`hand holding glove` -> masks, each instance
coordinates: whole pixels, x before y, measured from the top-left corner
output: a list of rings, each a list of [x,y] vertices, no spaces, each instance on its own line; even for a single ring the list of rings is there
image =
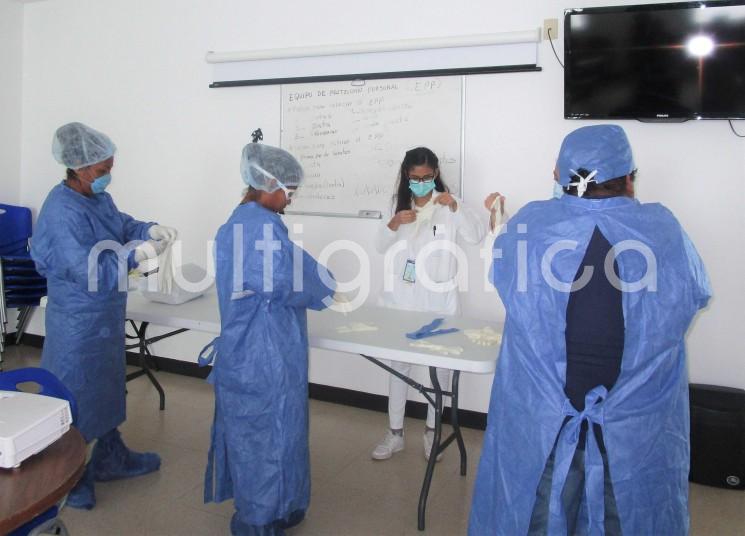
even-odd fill
[[[505,197],[498,192],[494,192],[485,197],[484,205],[486,209],[492,212],[497,210],[501,213],[504,213],[504,209]]]
[[[348,303],[351,301],[348,295],[349,294],[343,293],[345,292],[336,291],[332,297],[333,301],[339,303]]]
[[[455,212],[458,207],[456,199],[448,192],[443,192],[435,198],[434,203],[437,204],[449,207],[451,212]]]
[[[149,237],[155,240],[164,241],[168,243],[172,242],[176,240],[178,234],[177,230],[171,227],[164,226],[160,225],[152,225],[148,230]]]
[[[489,194],[484,201],[485,208],[490,211],[490,228],[492,232],[496,232],[507,220],[508,218],[504,208],[506,198],[498,192],[494,192]]]
[[[342,292],[336,291],[332,298],[333,301],[330,307],[332,311],[340,312],[346,315],[348,312],[352,312],[355,308],[353,308],[349,294]]]
[[[149,240],[144,242],[135,248],[134,259],[137,264],[143,262],[144,260],[157,258],[166,248],[169,244],[164,240]]]
[[[416,221],[416,212],[413,210],[403,210],[396,213],[389,222],[388,227],[393,231],[397,231],[401,224],[408,224]]]

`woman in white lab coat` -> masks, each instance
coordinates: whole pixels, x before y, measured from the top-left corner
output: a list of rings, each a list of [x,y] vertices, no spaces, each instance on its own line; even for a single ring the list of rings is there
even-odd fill
[[[487,225],[475,212],[450,193],[441,176],[437,156],[428,148],[420,147],[406,152],[399,174],[392,218],[382,223],[376,238],[376,249],[385,255],[383,291],[381,295],[381,305],[397,309],[430,312],[434,315],[455,315],[459,313],[458,290],[458,257],[463,255],[457,245],[459,239],[471,244],[480,244],[487,232]],[[389,386],[389,412],[390,428],[383,439],[372,452],[373,459],[384,460],[404,449],[403,422],[409,385],[391,374]],[[435,413],[430,404],[423,438],[425,459],[429,457],[434,435]],[[437,369],[437,378],[443,390],[449,390],[451,370]],[[409,376],[411,364],[392,361],[391,366],[400,373]],[[485,202],[490,209],[499,194],[491,194]],[[460,266],[462,277],[468,276],[466,266]],[[495,219],[492,215],[491,224],[493,229]]]

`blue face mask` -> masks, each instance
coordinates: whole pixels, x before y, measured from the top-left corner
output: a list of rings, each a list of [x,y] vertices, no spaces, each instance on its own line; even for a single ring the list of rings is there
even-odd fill
[[[558,182],[554,181],[553,194],[553,198],[558,199],[559,199],[564,195],[564,191],[563,188]]]
[[[409,188],[412,193],[417,197],[423,197],[429,194],[435,187],[435,180],[430,181],[422,182],[409,181]]]
[[[105,190],[110,183],[112,178],[110,173],[101,176],[95,179],[91,184],[91,189],[94,194],[99,194],[105,191]]]

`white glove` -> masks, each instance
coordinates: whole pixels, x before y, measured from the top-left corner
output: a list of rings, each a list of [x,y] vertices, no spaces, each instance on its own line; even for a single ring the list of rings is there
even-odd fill
[[[138,264],[145,260],[157,258],[166,248],[168,244],[165,240],[149,240],[136,247],[134,257],[135,262]]]
[[[149,228],[148,233],[151,239],[162,241],[171,242],[176,240],[178,234],[176,229],[170,227],[159,225],[154,225]]]
[[[347,293],[336,291],[332,298],[333,301],[330,307],[330,309],[334,311],[343,313],[345,316],[348,312],[352,312],[355,308],[353,308],[350,297]]]
[[[347,293],[336,291],[332,297],[333,301],[339,303],[348,303],[351,301]]]

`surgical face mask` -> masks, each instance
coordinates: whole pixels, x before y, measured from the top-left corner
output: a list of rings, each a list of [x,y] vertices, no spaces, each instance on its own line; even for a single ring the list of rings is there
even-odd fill
[[[559,199],[564,195],[564,191],[563,188],[558,182],[554,181],[553,194],[553,198],[558,199]]]
[[[409,180],[409,188],[412,193],[417,197],[423,197],[429,194],[435,187],[435,183],[434,179],[430,181],[421,182],[413,181]]]
[[[105,190],[110,183],[112,179],[111,175],[112,174],[108,173],[97,178],[91,183],[90,182],[92,192],[95,194],[99,194],[105,191]]]

